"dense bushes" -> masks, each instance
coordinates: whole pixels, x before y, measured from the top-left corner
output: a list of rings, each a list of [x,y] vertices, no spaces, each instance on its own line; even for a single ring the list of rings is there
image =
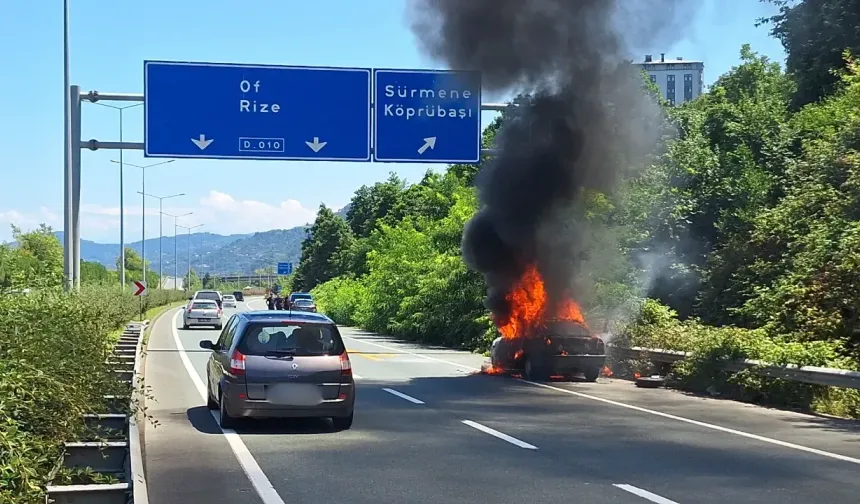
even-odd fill
[[[103,395],[120,392],[119,385],[109,374],[104,363],[118,328],[138,315],[141,301],[118,289],[85,286],[80,293],[67,294],[54,290],[35,290],[29,295],[0,295],[0,503],[28,504],[44,501],[43,491],[47,476],[58,463],[63,442],[75,438],[83,429],[81,414],[103,411]],[[181,291],[153,291],[144,300],[144,309],[184,299]]]

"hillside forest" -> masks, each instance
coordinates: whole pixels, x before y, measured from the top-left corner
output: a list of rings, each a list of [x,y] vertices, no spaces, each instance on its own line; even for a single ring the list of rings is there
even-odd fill
[[[676,366],[671,375],[674,386],[753,401],[817,410],[845,416],[860,416],[860,395],[853,391],[787,382],[743,373],[729,375],[708,364],[721,357],[761,359],[769,362],[860,369],[860,69],[854,55],[859,49],[860,1],[831,0],[826,10],[811,7],[822,2],[779,2],[780,14],[763,21],[788,52],[785,68],[745,45],[739,51],[739,62],[697,99],[679,106],[660,105],[674,134],[665,135],[661,151],[610,191],[591,193],[577,218],[591,230],[583,273],[590,287],[579,300],[588,320],[607,321],[594,330],[610,332],[615,340],[644,347],[694,351],[696,356]],[[461,239],[465,222],[479,209],[474,180],[482,166],[453,165],[440,173],[428,171],[422,181],[410,185],[397,176],[356,190],[344,221],[322,204],[302,246],[301,260],[290,287],[314,292],[320,307],[338,322],[423,342],[484,352],[497,334],[484,303],[486,288],[482,276],[468,268],[461,258]],[[504,113],[483,133],[487,148],[507,120]],[[659,99],[650,84],[643,77],[643,99]]]

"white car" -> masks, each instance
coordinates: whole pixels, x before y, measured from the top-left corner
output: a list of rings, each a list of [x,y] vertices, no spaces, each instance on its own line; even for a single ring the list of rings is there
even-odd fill
[[[222,329],[221,311],[216,301],[212,300],[193,300],[184,312],[183,325],[183,329],[189,329],[195,326],[211,326],[218,330]]]
[[[223,307],[228,308],[236,308],[237,306],[237,302],[234,295],[224,295],[222,299],[223,303]]]

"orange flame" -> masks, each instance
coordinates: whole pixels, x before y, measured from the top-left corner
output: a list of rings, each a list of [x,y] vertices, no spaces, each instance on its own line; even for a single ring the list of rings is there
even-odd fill
[[[544,281],[539,272],[536,265],[531,264],[523,273],[506,297],[510,307],[510,312],[506,320],[495,321],[502,338],[511,339],[521,337],[531,333],[536,327],[549,320],[562,320],[576,322],[584,326],[586,325],[578,304],[569,297],[558,303],[550,313],[547,307],[547,294]]]

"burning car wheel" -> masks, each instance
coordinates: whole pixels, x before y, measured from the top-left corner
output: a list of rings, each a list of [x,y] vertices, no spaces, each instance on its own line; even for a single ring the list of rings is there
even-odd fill
[[[584,375],[585,381],[590,382],[596,382],[600,374],[602,368],[592,367],[594,368],[586,368],[583,373]]]
[[[524,360],[523,377],[528,380],[535,381],[548,381],[550,377],[551,373],[547,366],[541,359],[527,355]]]

